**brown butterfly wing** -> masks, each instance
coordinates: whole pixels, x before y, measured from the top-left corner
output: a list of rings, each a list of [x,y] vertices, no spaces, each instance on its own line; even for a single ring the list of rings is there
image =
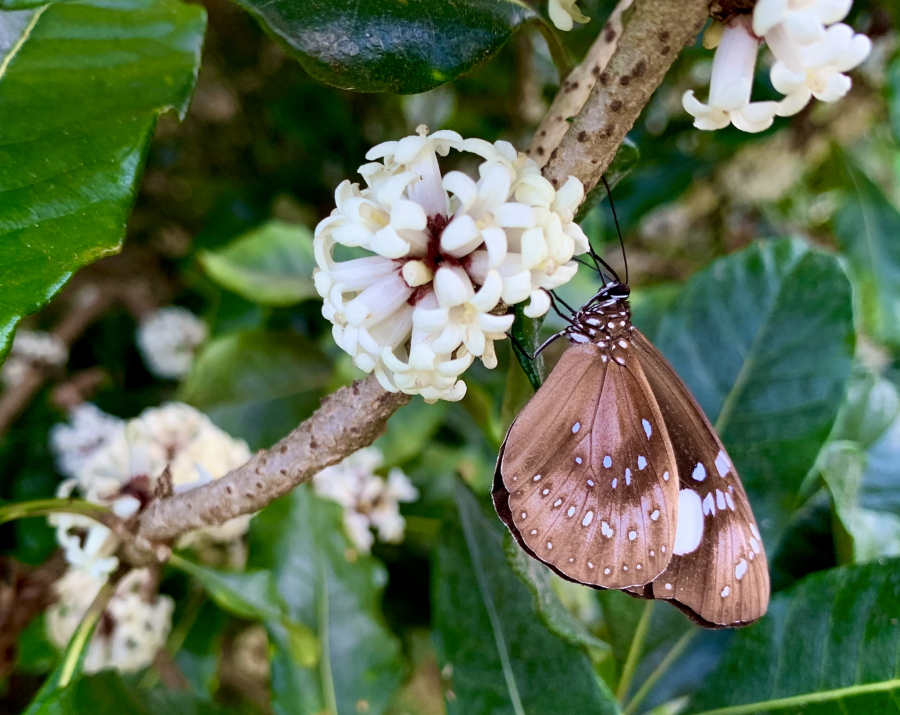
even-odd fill
[[[767,609],[770,590],[768,567],[759,532],[746,493],[721,441],[701,409],[674,370],[654,346],[635,328],[632,341],[663,417],[675,454],[680,482],[679,535],[676,551],[665,572],[651,584],[653,598],[672,600],[702,625],[714,627],[741,625],[759,619]],[[685,553],[677,553],[693,546],[693,535],[699,536],[699,545]]]
[[[599,588],[625,588],[646,584],[662,572],[669,563],[675,536],[678,491],[673,450],[648,383],[636,359],[623,366],[609,359],[596,345],[588,343],[568,348],[544,385],[511,425],[499,457],[494,494],[495,506],[517,540],[527,551],[567,578]]]

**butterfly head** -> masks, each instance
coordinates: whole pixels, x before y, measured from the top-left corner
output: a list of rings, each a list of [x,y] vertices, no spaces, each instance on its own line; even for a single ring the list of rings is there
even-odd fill
[[[567,330],[567,337],[574,343],[594,342],[602,348],[606,348],[608,344],[615,345],[617,341],[627,337],[632,330],[630,306],[628,300],[630,290],[628,285],[617,280],[606,283],[573,317],[572,323]]]

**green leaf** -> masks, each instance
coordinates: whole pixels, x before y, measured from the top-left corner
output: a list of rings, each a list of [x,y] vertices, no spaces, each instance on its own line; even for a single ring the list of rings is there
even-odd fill
[[[14,502],[0,506],[0,524],[17,519],[41,517],[56,513],[77,514],[89,517],[101,522],[112,515],[109,509],[100,505],[77,499],[42,499],[23,502]]]
[[[496,516],[487,517],[468,488],[458,481],[456,488],[457,514],[447,518],[438,541],[432,591],[433,606],[439,661],[448,678],[448,713],[495,715],[511,713],[518,715],[570,715],[574,713],[611,714],[620,712],[614,699],[595,676],[585,652],[551,632],[541,620],[533,594],[508,566],[503,546],[504,530]]]
[[[610,645],[594,635],[566,609],[553,589],[552,580],[558,578],[542,563],[527,555],[509,535],[505,535],[503,543],[508,563],[512,570],[526,585],[534,596],[536,609],[543,623],[551,631],[574,645],[591,648],[601,653],[610,651]]]
[[[512,338],[511,345],[518,362],[535,392],[539,389],[543,381],[544,361],[541,355],[536,356],[532,361],[525,352],[533,355],[540,344],[539,336],[544,317],[535,319],[529,318],[524,314],[524,305],[520,303],[515,306],[515,319],[510,332]]]
[[[66,689],[58,691],[37,710],[33,715],[78,715],[90,713],[90,715],[157,715],[163,712],[167,715],[225,715],[228,710],[188,693],[157,688],[150,691],[140,691],[126,686],[119,674],[111,670],[107,670],[91,677],[82,678]]]
[[[308,667],[291,655],[288,639],[274,633],[276,652],[272,662],[273,710],[279,714],[311,715],[365,712],[371,715],[381,715],[402,678],[404,667],[397,638],[385,627],[380,606],[381,592],[388,578],[385,569],[377,560],[354,550],[344,531],[341,508],[335,503],[318,499],[306,485],[268,507],[253,520],[251,530],[251,566],[271,569],[291,620],[302,624],[315,633],[321,644],[321,659],[316,667]]]
[[[878,341],[900,348],[900,243],[895,239],[900,233],[900,214],[878,186],[845,154],[835,148],[833,160],[839,170],[844,190],[844,199],[834,219],[834,232],[847,259],[855,290],[859,317],[866,332]]]
[[[768,614],[756,624],[737,633],[722,663],[692,700],[687,713],[710,715],[743,715],[780,712],[825,715],[836,713],[897,713],[900,682],[896,665],[900,654],[900,561],[885,560],[875,563],[832,570],[810,576],[788,592],[776,596],[770,604]]]
[[[231,435],[245,439],[252,449],[268,447],[293,429],[318,407],[320,398],[324,395],[331,375],[331,366],[316,345],[303,336],[293,332],[247,331],[224,335],[208,343],[194,361],[191,372],[181,386],[181,399],[207,413],[213,421]]]
[[[655,342],[694,394],[726,445],[752,501],[762,531],[772,549],[793,510],[800,485],[829,434],[846,390],[854,347],[853,317],[850,285],[836,257],[798,241],[759,242],[739,253],[715,262],[688,282],[661,320]]]
[[[48,4],[31,11],[17,43],[8,51],[0,67],[0,229],[0,355],[5,353],[19,319],[46,304],[79,267],[120,249],[126,220],[131,210],[147,149],[159,114],[171,108],[184,115],[195,83],[206,22],[203,8],[171,0],[120,0],[114,3],[86,0]]]
[[[398,466],[420,454],[443,422],[448,412],[448,403],[440,401],[434,404],[427,404],[420,396],[416,396],[407,406],[397,412],[388,420],[386,433],[376,441],[375,446],[381,449],[384,456],[384,467]]]
[[[170,559],[170,564],[195,578],[204,588],[216,604],[226,611],[241,618],[260,621],[279,634],[286,634],[292,655],[296,661],[309,668],[314,667],[318,661],[318,642],[314,634],[305,626],[290,619],[284,602],[278,592],[274,576],[270,570],[257,570],[242,572],[226,572],[198,565],[173,553]]]
[[[900,142],[900,55],[896,55],[888,66],[887,71],[888,109],[890,126],[897,142]]]
[[[289,306],[318,295],[311,276],[316,265],[313,253],[313,234],[304,226],[274,220],[236,239],[224,247],[214,251],[202,250],[198,252],[198,259],[209,277],[220,286],[236,293],[250,301],[271,306]]]
[[[250,12],[289,54],[297,59],[316,80],[339,87],[364,92],[384,92],[407,94],[424,92],[465,74],[498,51],[522,23],[537,16],[528,6],[517,0],[416,0],[401,2],[373,0],[235,0]]]

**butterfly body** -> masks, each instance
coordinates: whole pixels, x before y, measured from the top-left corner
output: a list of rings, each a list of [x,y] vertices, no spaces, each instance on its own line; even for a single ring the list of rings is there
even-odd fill
[[[631,323],[627,285],[612,280],[575,314],[565,333],[571,344],[541,389],[510,426],[499,455],[493,489],[494,506],[522,548],[563,577],[595,588],[624,590],[640,597],[670,600],[700,624],[709,627],[743,625],[760,617],[766,610],[769,593],[768,568],[748,499],[725,449],[697,403],[666,360]]]

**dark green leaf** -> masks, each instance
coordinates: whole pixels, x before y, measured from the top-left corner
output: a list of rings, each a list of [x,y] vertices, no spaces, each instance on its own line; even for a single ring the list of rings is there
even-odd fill
[[[553,589],[552,580],[558,578],[543,564],[527,555],[510,536],[506,535],[503,540],[508,562],[513,571],[531,590],[535,599],[535,607],[542,621],[549,630],[573,644],[588,647],[603,653],[610,651],[610,645],[596,637],[566,609]]]
[[[534,595],[507,565],[503,545],[504,530],[498,519],[486,517],[472,493],[461,483],[456,484],[458,516],[448,517],[438,541],[433,587],[434,617],[440,664],[449,677],[448,712],[464,714],[567,715],[574,713],[611,714],[619,712],[615,700],[596,678],[585,653],[548,630],[537,611]]]
[[[0,224],[4,235],[0,247],[0,354],[4,354],[18,320],[44,305],[81,266],[119,250],[145,156],[159,114],[169,109],[185,113],[197,75],[206,17],[201,7],[170,0],[123,0],[113,3],[86,0],[48,4],[29,12],[18,41],[6,55],[0,71],[0,175]]]
[[[184,692],[171,691],[159,688],[147,692],[134,690],[124,684],[120,675],[113,671],[105,671],[94,676],[80,679],[68,688],[57,692],[52,699],[46,701],[33,715],[157,715],[161,713],[168,715],[225,715],[227,711],[219,706]]]
[[[363,92],[421,93],[457,78],[496,53],[522,23],[537,16],[528,6],[517,0],[415,0],[404,2],[385,2],[381,0],[235,0],[253,14],[290,55],[295,57],[314,78],[331,85]]]
[[[304,226],[277,221],[272,221],[232,241],[223,248],[213,251],[200,250],[197,255],[208,276],[219,285],[240,295],[249,301],[274,306],[289,306],[317,295],[312,276],[316,265],[313,253],[312,233]]]
[[[774,597],[767,615],[757,623],[737,633],[722,663],[693,699],[687,713],[711,715],[734,715],[780,712],[810,715],[896,713],[900,708],[897,697],[900,687],[896,664],[900,653],[900,561],[885,560],[875,563],[832,570],[811,576],[789,591]]]
[[[895,347],[900,346],[900,243],[895,239],[900,233],[900,214],[878,186],[847,155],[834,150],[834,162],[840,171],[845,198],[834,219],[834,232],[847,258],[856,293],[859,316],[866,331],[877,340]]]
[[[764,537],[774,546],[792,510],[801,483],[830,432],[847,385],[854,347],[853,317],[849,282],[835,257],[796,241],[760,242],[739,253],[716,262],[690,280],[659,324],[656,343],[689,387],[723,439],[749,493]]]
[[[521,367],[535,392],[539,389],[543,381],[543,357],[539,355],[532,361],[525,352],[533,355],[540,343],[539,336],[543,318],[534,319],[526,317],[523,304],[516,304],[515,309],[515,319],[510,333],[512,337],[511,344],[515,355]]]
[[[251,564],[272,571],[291,620],[304,625],[317,635],[321,643],[321,659],[317,667],[306,667],[292,655],[283,634],[272,633],[277,650],[272,663],[273,706],[276,713],[307,715],[365,712],[374,715],[382,714],[403,676],[404,666],[397,640],[384,625],[380,605],[381,592],[388,576],[379,562],[354,550],[344,532],[341,510],[336,504],[316,498],[308,487],[304,486],[271,505],[253,520],[251,530]]]
[[[331,367],[325,357],[310,340],[294,332],[251,331],[233,333],[216,339],[207,344],[194,362],[191,372],[182,385],[182,399],[207,413],[215,423],[234,436],[246,439],[252,449],[269,446],[284,436],[317,408],[331,375]]]

